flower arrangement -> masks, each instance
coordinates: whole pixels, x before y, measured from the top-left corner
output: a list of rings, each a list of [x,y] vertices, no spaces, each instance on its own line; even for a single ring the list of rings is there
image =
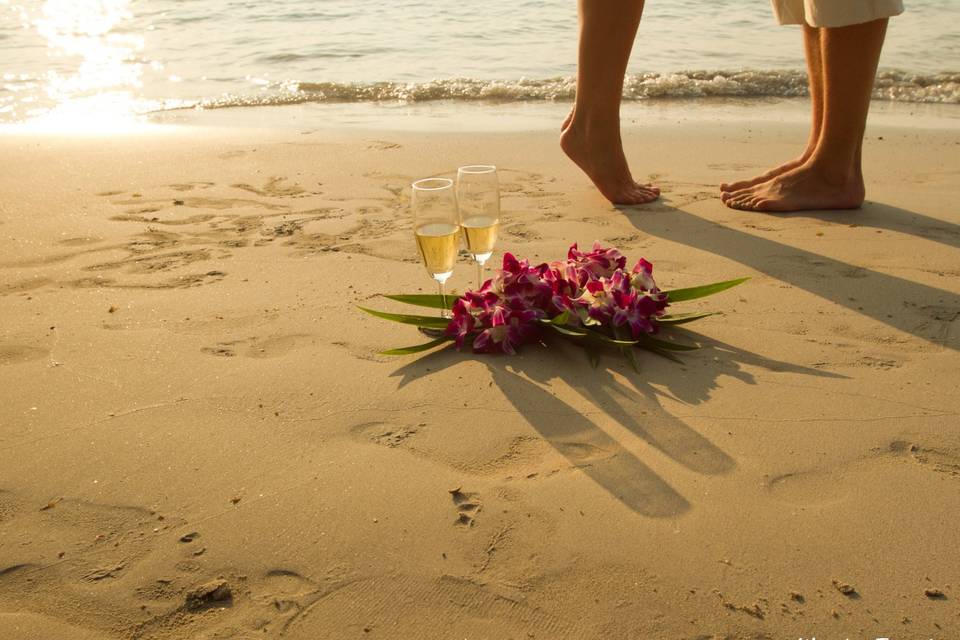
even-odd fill
[[[541,341],[546,331],[583,344],[594,366],[597,361],[596,347],[614,347],[620,349],[636,369],[638,362],[636,352],[640,348],[674,359],[672,352],[691,350],[698,347],[655,336],[665,327],[687,323],[709,316],[712,312],[668,313],[667,308],[673,304],[703,297],[734,287],[749,278],[743,278],[666,292],[659,289],[653,277],[653,264],[642,258],[628,271],[626,257],[615,248],[605,248],[596,242],[591,251],[581,251],[576,244],[570,247],[565,261],[533,265],[508,253],[504,255],[502,268],[479,288],[449,300],[439,295],[385,295],[389,299],[419,306],[452,311],[452,318],[389,313],[361,307],[364,311],[380,318],[417,326],[440,335],[427,343],[384,351],[384,355],[405,355],[423,351],[453,341],[458,349],[469,348],[476,353],[498,353],[515,354],[522,344]]]

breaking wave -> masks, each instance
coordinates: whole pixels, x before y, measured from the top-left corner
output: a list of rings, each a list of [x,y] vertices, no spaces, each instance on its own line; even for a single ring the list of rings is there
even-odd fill
[[[469,101],[475,102],[572,101],[575,93],[575,81],[571,76],[541,79],[522,79],[513,81],[485,80],[463,78],[411,83],[383,82],[360,83],[312,82],[282,82],[265,87],[263,92],[251,95],[230,95],[197,101],[189,106],[204,108],[216,108],[314,103]],[[807,95],[806,72],[775,70],[741,70],[737,71],[694,71],[662,74],[656,73],[634,74],[626,78],[623,97],[627,100],[688,99],[714,97],[795,97]],[[898,71],[883,71],[878,74],[874,90],[874,99],[899,102],[960,104],[960,73],[917,74]]]

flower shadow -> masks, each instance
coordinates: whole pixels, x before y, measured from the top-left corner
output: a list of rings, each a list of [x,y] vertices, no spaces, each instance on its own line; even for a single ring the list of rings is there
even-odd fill
[[[689,404],[698,404],[708,399],[720,376],[728,375],[748,384],[756,384],[753,374],[742,366],[820,376],[841,377],[834,374],[774,361],[716,341],[699,340],[706,347],[695,355],[684,355],[684,366],[650,355],[642,357],[642,373],[635,373],[615,350],[601,356],[598,368],[592,368],[580,348],[558,338],[549,340],[550,349],[530,344],[517,356],[476,355],[447,347],[400,367],[393,375],[401,378],[400,387],[471,359],[483,363],[506,399],[535,431],[573,466],[638,514],[658,518],[679,516],[691,508],[689,501],[634,452],[647,446],[689,470],[702,475],[723,475],[735,469],[737,462],[707,437],[661,405],[663,396]],[[490,420],[501,419],[491,414]]]

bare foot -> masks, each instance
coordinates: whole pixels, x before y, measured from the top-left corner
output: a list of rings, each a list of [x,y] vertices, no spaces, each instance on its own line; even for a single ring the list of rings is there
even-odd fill
[[[859,172],[853,173],[851,177],[838,179],[836,173],[831,173],[807,163],[801,166],[785,172],[765,182],[730,193],[722,193],[721,198],[727,207],[744,210],[771,212],[784,212],[808,210],[853,209],[862,206],[865,194],[862,176]]]
[[[564,125],[560,139],[561,148],[587,175],[607,199],[614,204],[634,205],[647,203],[657,199],[660,194],[659,188],[648,185],[640,185],[633,180],[618,135],[608,135],[601,139],[587,135],[585,131],[574,123],[572,111]]]
[[[729,193],[742,190],[767,181],[802,165],[807,161],[809,154],[805,153],[801,157],[783,164],[753,178],[732,183],[721,183],[720,188],[721,192]]]

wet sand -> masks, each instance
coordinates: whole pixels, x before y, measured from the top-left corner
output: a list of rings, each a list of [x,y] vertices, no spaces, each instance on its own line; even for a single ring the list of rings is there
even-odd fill
[[[344,638],[952,638],[960,627],[960,356],[960,212],[960,130],[922,126],[872,126],[866,143],[868,202],[861,211],[775,216],[724,209],[716,194],[719,181],[750,175],[795,153],[806,138],[802,123],[687,121],[625,134],[634,168],[664,187],[661,203],[625,210],[610,207],[558,151],[555,132],[463,133],[197,127],[124,138],[0,137],[0,633],[5,639]],[[354,305],[399,309],[377,293],[434,291],[416,255],[407,208],[409,181],[479,161],[501,166],[504,215],[500,248],[541,261],[561,256],[569,243],[601,241],[653,262],[660,285],[671,288],[748,275],[749,284],[686,307],[723,312],[690,326],[688,337],[705,347],[677,363],[645,356],[640,375],[611,353],[593,371],[577,349],[554,342],[512,358],[440,352],[402,358],[377,356],[378,350],[419,342],[415,330],[365,316]],[[463,258],[450,284],[456,290],[472,284],[473,267]]]

